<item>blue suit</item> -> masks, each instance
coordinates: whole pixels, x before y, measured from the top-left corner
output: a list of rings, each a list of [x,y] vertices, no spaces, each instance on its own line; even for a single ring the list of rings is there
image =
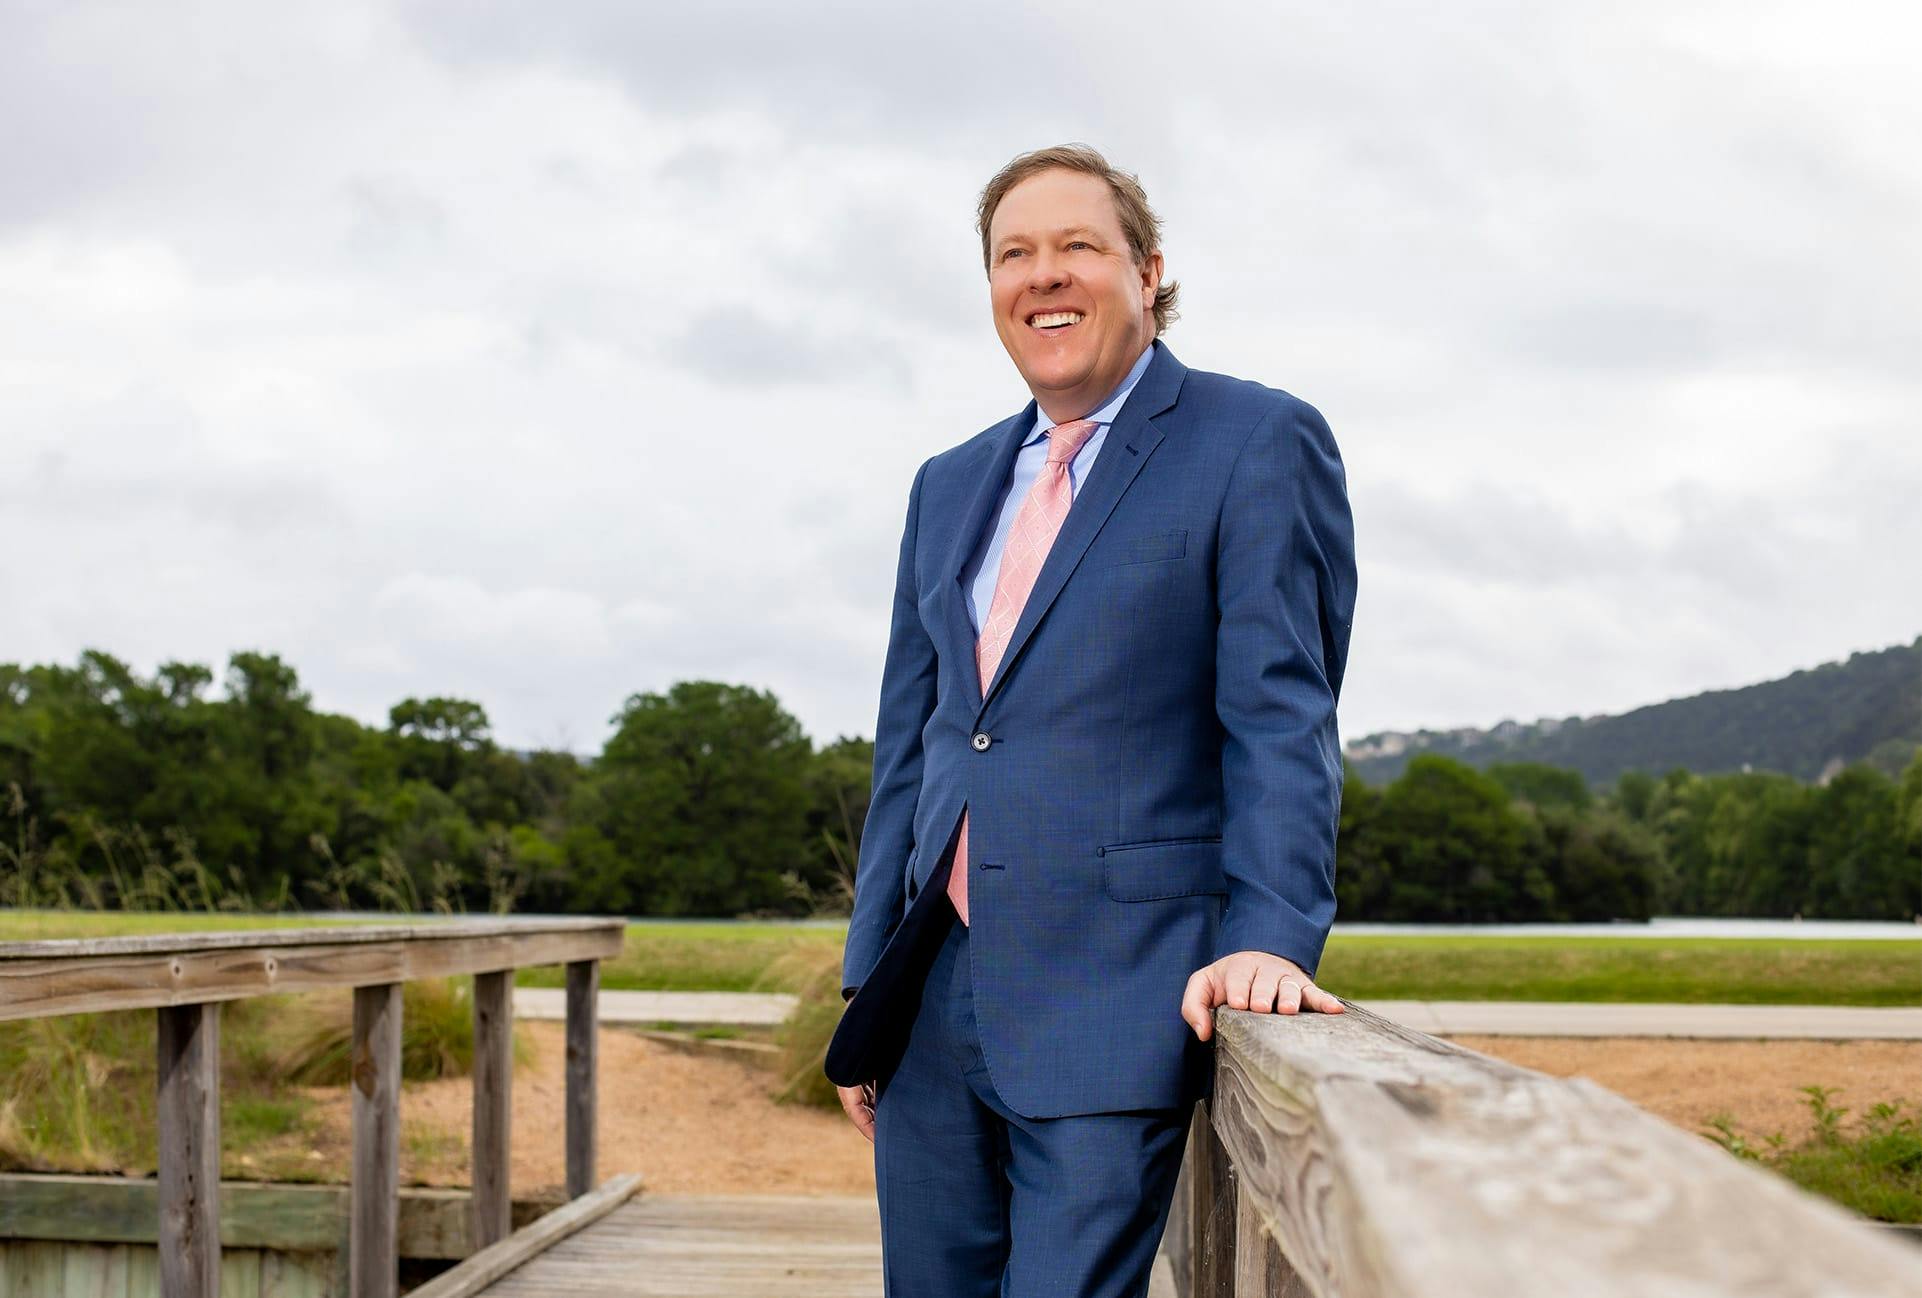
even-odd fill
[[[1328,425],[1313,407],[1282,391],[1186,367],[1158,340],[1049,552],[993,679],[982,689],[961,579],[1035,415],[1035,405],[922,464],[909,495],[875,735],[875,769],[842,972],[849,1003],[828,1053],[827,1075],[841,1085],[877,1082],[877,1159],[887,1084],[916,1047],[973,1061],[977,1097],[1023,1131],[1076,1131],[1047,1121],[1150,1109],[1179,1124],[1210,1082],[1212,1054],[1179,1015],[1190,973],[1234,950],[1266,950],[1314,972],[1334,913],[1333,867],[1342,773],[1336,716],[1357,583],[1342,463]],[[959,926],[944,892],[962,807],[970,809],[969,927]],[[1173,1179],[1161,1133],[1153,1194]]]

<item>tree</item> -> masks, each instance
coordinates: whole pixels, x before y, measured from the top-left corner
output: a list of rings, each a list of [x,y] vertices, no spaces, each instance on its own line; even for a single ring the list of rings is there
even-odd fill
[[[1918,751],[1904,770],[1897,796],[1897,821],[1904,848],[1902,871],[1908,914],[1909,918],[1922,917],[1922,749]]]
[[[1381,804],[1380,837],[1390,877],[1388,908],[1394,919],[1467,923],[1539,918],[1552,903],[1552,887],[1544,870],[1525,856],[1526,829],[1501,785],[1486,775],[1451,759],[1422,754],[1387,788]]]
[[[1612,810],[1594,809],[1584,812],[1564,807],[1550,807],[1537,810],[1545,852],[1545,867],[1553,886],[1553,919],[1566,922],[1595,922],[1621,919],[1644,920],[1651,915],[1660,856],[1658,844],[1647,830]]]
[[[1498,782],[1512,799],[1539,807],[1567,807],[1581,810],[1591,806],[1592,796],[1586,780],[1579,772],[1531,762],[1495,763],[1485,768],[1486,774]]]
[[[597,893],[626,913],[729,915],[749,910],[794,908],[808,811],[807,772],[813,748],[797,722],[770,693],[709,681],[678,682],[665,694],[633,694],[613,720],[616,728],[595,768],[593,796],[584,805],[594,817],[593,827],[612,855],[590,840]]]
[[[1914,873],[1906,861],[1896,784],[1867,763],[1844,768],[1830,783],[1811,792],[1805,913],[1821,917],[1907,919],[1913,913]]]
[[[871,793],[873,774],[873,742],[866,739],[844,736],[815,753],[808,774],[809,804],[806,849],[802,856],[802,877],[818,903],[843,913],[852,907],[852,885]]]
[[[426,699],[408,697],[389,709],[389,732],[394,737],[401,760],[400,770],[404,777],[428,780],[443,792],[449,792],[474,764],[474,759],[493,750],[488,717],[481,704],[465,700],[438,696]]]
[[[1383,800],[1381,792],[1365,783],[1350,763],[1345,761],[1338,828],[1335,881],[1338,915],[1345,920],[1386,920],[1390,878],[1379,833]]]

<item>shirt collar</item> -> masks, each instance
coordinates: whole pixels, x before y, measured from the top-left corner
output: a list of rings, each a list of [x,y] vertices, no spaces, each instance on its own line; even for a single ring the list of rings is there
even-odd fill
[[[1111,424],[1117,416],[1126,399],[1145,371],[1154,354],[1154,345],[1151,341],[1113,392],[1090,413],[1082,417],[1101,425]],[[1043,433],[1056,425],[1038,405],[1035,422],[1023,444],[1024,448],[1040,439]]]

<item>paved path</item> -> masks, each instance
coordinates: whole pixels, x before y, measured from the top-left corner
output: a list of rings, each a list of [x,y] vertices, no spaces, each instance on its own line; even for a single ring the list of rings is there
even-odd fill
[[[1367,1000],[1356,1002],[1385,1017],[1432,1035],[1490,1035],[1570,1037],[1660,1037],[1743,1039],[1922,1040],[1922,1007],[1855,1007],[1775,1005],[1484,1002]]]
[[[599,994],[598,1014],[601,1023],[774,1026],[782,1022],[794,1009],[797,997],[787,994],[684,991],[632,991],[602,989]],[[559,1020],[565,1017],[565,989],[516,987],[513,996],[514,1014],[522,1018]]]

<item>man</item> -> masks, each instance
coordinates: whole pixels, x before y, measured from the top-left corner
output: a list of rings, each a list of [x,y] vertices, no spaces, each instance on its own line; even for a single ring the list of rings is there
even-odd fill
[[[1022,412],[922,464],[909,495],[876,728],[874,778],[844,959],[846,1009],[826,1059],[850,1118],[874,1142],[887,1292],[901,1298],[1143,1295],[1196,1099],[1210,1090],[1212,1009],[1341,1012],[1341,1003],[1311,980],[1334,912],[1333,862],[1342,770],[1335,722],[1356,587],[1343,469],[1329,428],[1315,409],[1284,392],[1183,366],[1158,338],[1173,316],[1177,285],[1164,282],[1158,223],[1137,181],[1082,145],[1016,157],[984,189],[978,213],[996,331],[1034,398]]]

